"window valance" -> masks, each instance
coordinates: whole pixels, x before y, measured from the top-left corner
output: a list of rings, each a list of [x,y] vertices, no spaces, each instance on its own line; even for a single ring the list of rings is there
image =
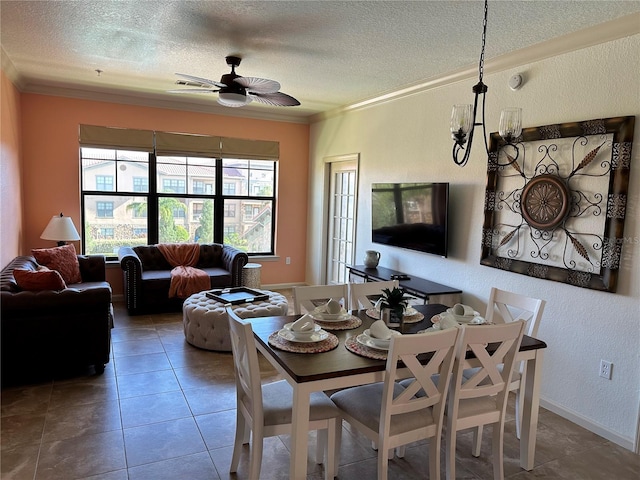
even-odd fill
[[[81,146],[88,147],[106,147],[153,152],[159,155],[189,155],[196,156],[275,160],[279,160],[279,142],[215,136],[153,131],[88,125],[80,125],[79,140]]]
[[[219,157],[221,153],[220,144],[221,139],[217,136],[196,135],[176,133],[160,132],[155,132],[156,153],[159,155],[178,155],[187,153],[194,156],[215,157]]]
[[[154,148],[154,131],[87,125],[80,125],[79,134],[79,144],[85,147],[104,147],[125,149],[130,150],[152,152]]]

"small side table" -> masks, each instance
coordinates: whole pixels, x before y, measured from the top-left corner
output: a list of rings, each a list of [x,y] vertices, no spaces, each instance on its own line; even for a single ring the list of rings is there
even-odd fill
[[[243,286],[251,288],[261,288],[261,269],[262,265],[257,263],[247,263],[243,268]]]

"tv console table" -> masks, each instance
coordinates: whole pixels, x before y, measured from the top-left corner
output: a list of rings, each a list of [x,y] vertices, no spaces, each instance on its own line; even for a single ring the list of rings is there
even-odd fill
[[[407,293],[423,300],[425,304],[430,303],[432,304],[437,303],[446,305],[451,307],[457,303],[461,303],[461,297],[462,291],[415,276],[410,276],[409,280],[403,279],[399,279],[399,286]],[[359,283],[371,281],[388,281],[393,279],[392,276],[401,276],[405,273],[382,267],[372,268],[368,268],[363,265],[356,265],[354,266],[347,266],[350,272],[350,282],[355,283]]]

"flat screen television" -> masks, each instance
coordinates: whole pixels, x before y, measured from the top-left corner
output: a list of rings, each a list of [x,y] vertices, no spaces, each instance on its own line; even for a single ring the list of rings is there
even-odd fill
[[[373,183],[371,208],[372,216],[372,242],[409,249],[446,257],[448,248],[448,215],[449,183]]]

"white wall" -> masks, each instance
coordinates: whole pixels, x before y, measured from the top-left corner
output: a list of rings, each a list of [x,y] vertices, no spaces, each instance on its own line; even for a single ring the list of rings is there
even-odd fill
[[[463,289],[463,301],[484,312],[490,288],[494,286],[545,299],[547,303],[539,335],[548,345],[544,363],[542,395],[543,405],[630,449],[635,441],[640,401],[640,164],[640,116],[636,123],[622,264],[619,274],[617,294],[600,292],[480,266],[483,205],[487,163],[479,128],[468,167],[460,168],[452,163],[449,124],[451,106],[455,103],[472,103],[471,87],[478,77],[315,122],[311,127],[310,158],[311,165],[308,252],[322,252],[324,230],[324,157],[360,152],[360,195],[358,206],[356,262],[362,264],[365,249],[374,248],[382,253],[380,265]],[[522,106],[524,127],[591,119],[640,114],[640,34],[493,73],[486,74],[488,131],[497,131],[500,109],[509,106]],[[370,243],[370,184],[383,181],[445,181],[451,184],[451,233],[448,259]],[[307,284],[321,283],[322,256],[309,254],[307,269]],[[507,87],[508,78],[517,71],[525,74],[526,82],[521,90],[514,92]],[[613,362],[613,377],[610,381],[598,376],[600,358]]]

